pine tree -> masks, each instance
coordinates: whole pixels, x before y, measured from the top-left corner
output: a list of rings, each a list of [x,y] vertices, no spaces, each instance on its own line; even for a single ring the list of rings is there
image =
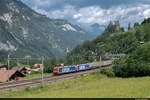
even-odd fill
[[[128,26],[128,30],[132,29],[131,28],[131,23],[129,23]]]

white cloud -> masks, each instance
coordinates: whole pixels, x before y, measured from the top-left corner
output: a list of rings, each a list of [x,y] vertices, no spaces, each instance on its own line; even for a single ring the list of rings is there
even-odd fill
[[[141,4],[141,5],[126,7],[128,6],[121,6],[113,7],[109,9],[103,9],[98,6],[94,6],[83,8],[79,9],[81,10],[76,11],[76,13],[73,18],[79,22],[80,23],[87,23],[87,24],[89,23],[94,24],[92,23],[107,24],[111,19],[112,21],[116,20],[120,20],[121,22],[126,24],[130,22],[142,21],[145,17],[146,18],[150,17],[150,5],[145,5]]]
[[[44,10],[45,9],[40,9],[36,7],[32,8],[39,13],[45,15],[47,15],[48,17],[49,14],[50,13]]]
[[[150,9],[148,9],[143,12],[143,13],[145,17],[146,18],[150,17]]]
[[[68,5],[63,8],[65,9],[59,10],[55,10],[50,12],[48,16],[52,18],[59,18],[60,19],[69,17],[74,18],[72,17],[76,14],[76,10],[74,6],[72,6]]]
[[[72,18],[76,19],[83,16],[82,15],[82,14],[79,13],[72,16],[74,17]]]
[[[55,0],[50,1],[48,0],[33,0],[35,4],[34,3],[33,9],[34,9],[38,12],[46,15],[51,18],[60,19],[67,19],[67,20],[76,22],[86,24],[91,24],[95,23],[104,24],[108,24],[110,20],[114,21],[115,20],[120,20],[122,24],[127,24],[130,22],[134,22],[138,21],[139,22],[146,18],[150,17],[150,5],[146,4],[138,4],[133,6],[132,4],[130,5],[120,5],[116,6],[106,9],[104,9],[99,6],[91,6],[79,8],[77,9],[75,6],[71,5],[63,6],[65,7],[61,9],[49,10],[50,11],[40,8],[42,6],[50,6],[54,3],[56,3]]]

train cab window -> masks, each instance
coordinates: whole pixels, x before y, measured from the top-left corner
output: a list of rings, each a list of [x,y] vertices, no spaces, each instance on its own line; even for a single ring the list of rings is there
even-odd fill
[[[57,71],[57,67],[56,69],[55,67],[53,71]]]

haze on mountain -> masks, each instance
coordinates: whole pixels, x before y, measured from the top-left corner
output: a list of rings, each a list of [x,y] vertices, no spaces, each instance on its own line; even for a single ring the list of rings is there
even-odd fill
[[[81,28],[95,37],[101,35],[103,33],[107,26],[103,25],[99,25],[98,23],[95,23],[91,25],[87,25],[79,24],[79,28],[80,26]]]

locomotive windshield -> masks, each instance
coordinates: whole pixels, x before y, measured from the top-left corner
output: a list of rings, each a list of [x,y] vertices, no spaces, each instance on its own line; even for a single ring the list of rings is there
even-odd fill
[[[57,68],[54,68],[54,71],[57,71]]]

